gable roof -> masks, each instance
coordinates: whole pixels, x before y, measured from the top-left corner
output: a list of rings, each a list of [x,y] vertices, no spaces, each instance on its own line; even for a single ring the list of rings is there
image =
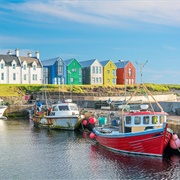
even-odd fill
[[[72,59],[64,60],[64,63],[67,67],[74,59],[80,66],[81,67],[82,67],[79,61],[76,61],[78,60],[74,58],[70,58]]]
[[[1,53],[0,58],[1,61],[3,59],[5,61],[5,65],[7,66],[11,66],[12,61],[15,60],[17,64],[17,66],[21,66],[20,62],[17,56],[15,55],[2,55]]]
[[[113,61],[111,60],[105,60],[100,62],[104,67],[109,61]]]
[[[39,60],[35,57],[27,57],[19,56],[20,61],[22,62],[26,61],[27,62],[27,66],[30,67],[32,67],[33,62],[36,62],[38,68],[41,67],[42,67],[40,60]]]
[[[57,60],[58,62],[59,57],[55,57],[55,58],[48,59],[46,60],[42,60],[41,62],[43,66],[49,66],[53,65]]]
[[[76,58],[70,58],[72,59],[64,60],[64,62],[67,66],[68,65]]]
[[[114,64],[118,67],[116,68],[124,68],[129,62],[130,61],[125,61],[123,62],[118,62]]]
[[[86,67],[90,67],[94,62],[95,61],[97,60],[99,62],[97,59],[91,59],[93,60],[88,60],[80,62],[79,63],[81,64],[82,68]],[[101,64],[102,63],[100,63],[100,64]]]

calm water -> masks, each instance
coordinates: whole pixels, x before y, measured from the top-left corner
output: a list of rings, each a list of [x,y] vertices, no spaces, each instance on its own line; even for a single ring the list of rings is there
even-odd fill
[[[35,128],[31,122],[23,120],[0,120],[0,179],[37,179],[69,179],[74,180],[87,179],[91,180],[99,179],[97,180],[114,179],[180,179],[180,152],[179,154],[161,158],[155,158],[143,156],[137,156],[125,154],[120,154],[112,152],[102,147],[93,140],[88,137],[83,136],[83,134],[79,132],[65,131],[58,131]]]

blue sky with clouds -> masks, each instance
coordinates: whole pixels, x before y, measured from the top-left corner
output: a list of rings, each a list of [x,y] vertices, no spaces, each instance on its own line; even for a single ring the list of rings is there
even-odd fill
[[[179,0],[104,0],[0,0],[0,54],[5,54],[9,50],[14,51],[17,47],[20,51],[20,55],[25,56],[29,50],[33,55],[37,49],[40,53],[40,57],[41,61],[51,58],[60,57],[64,59],[75,58],[79,61],[82,61],[96,58],[100,61],[111,59],[114,63],[121,59],[131,61],[137,69],[137,83],[140,83],[140,64],[144,64],[148,59],[148,63],[143,68],[143,82],[162,84],[180,84],[180,6]]]

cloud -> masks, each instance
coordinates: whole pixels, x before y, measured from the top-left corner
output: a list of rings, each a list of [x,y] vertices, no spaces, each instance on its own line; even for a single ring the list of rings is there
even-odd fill
[[[112,0],[75,0],[68,0],[64,1],[50,0],[45,1],[43,0],[30,0],[22,1],[22,3],[6,3],[6,5],[2,4],[2,8],[17,12],[23,13],[25,16],[25,18],[33,19],[44,21],[55,22],[61,19],[82,23],[106,25],[109,26],[115,26],[126,27],[134,25],[135,26],[140,22],[151,24],[165,25],[180,26],[180,1],[172,0],[166,0],[162,1],[154,0],[150,1],[130,0],[118,0],[120,1]]]
[[[5,36],[0,36],[0,40],[1,44],[5,45],[6,44],[12,44],[13,42],[16,43],[22,43],[22,44],[26,42],[26,40],[22,38],[15,36],[7,36],[3,35]]]
[[[180,49],[177,48],[169,45],[163,45],[163,48],[166,50],[172,51],[176,51]]]

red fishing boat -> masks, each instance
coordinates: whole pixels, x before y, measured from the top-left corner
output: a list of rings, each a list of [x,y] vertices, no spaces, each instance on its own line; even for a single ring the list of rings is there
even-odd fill
[[[101,126],[95,127],[93,128],[93,132],[97,141],[103,146],[112,150],[115,151],[130,153],[137,154],[149,155],[158,156],[162,156],[172,136],[172,130],[168,128],[167,119],[167,113],[163,111],[162,107],[160,105],[154,98],[144,84],[140,84],[138,88],[127,102],[122,109],[120,120],[116,125],[109,124]],[[155,112],[151,103],[143,104],[139,105],[139,109],[133,110],[127,106],[136,93],[138,92],[139,88],[143,88],[151,97],[155,101],[158,106],[160,110]]]

